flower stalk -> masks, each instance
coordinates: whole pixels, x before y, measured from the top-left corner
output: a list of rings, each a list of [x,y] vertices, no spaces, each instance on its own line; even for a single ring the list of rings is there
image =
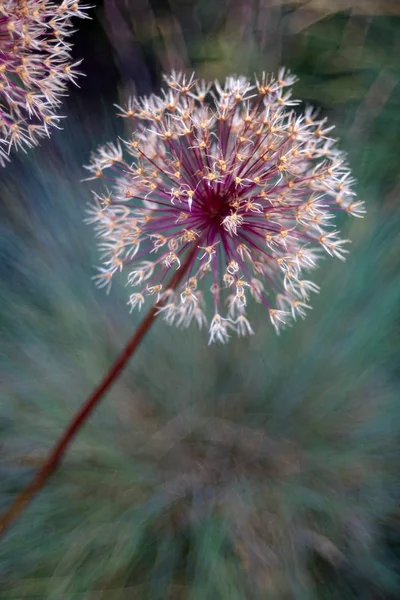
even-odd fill
[[[99,385],[95,388],[75,415],[63,432],[42,466],[30,482],[15,499],[9,508],[5,511],[0,520],[0,537],[15,522],[23,511],[43,487],[58,467],[73,439],[88,419],[105,394],[116,381],[146,334],[149,330],[163,306],[164,300],[160,299],[150,309],[135,331],[133,335]],[[184,262],[172,277],[167,287],[171,291],[177,287],[187,271],[191,266],[198,250],[196,242],[192,247]]]

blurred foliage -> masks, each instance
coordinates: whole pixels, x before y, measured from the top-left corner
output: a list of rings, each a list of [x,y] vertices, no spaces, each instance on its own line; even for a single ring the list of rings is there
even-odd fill
[[[317,105],[336,122],[359,184],[358,192],[369,208],[365,220],[342,224],[354,244],[346,264],[326,259],[317,276],[322,291],[307,319],[277,338],[260,308],[252,307],[256,336],[208,348],[205,332],[179,331],[158,321],[122,377],[76,440],[58,473],[6,537],[0,549],[0,581],[3,600],[33,598],[54,600],[179,599],[370,599],[398,597],[400,555],[399,482],[399,225],[399,23],[397,2],[348,1],[268,2],[174,0],[169,3],[126,0],[106,1],[97,16],[110,37],[121,74],[121,97],[136,88],[142,94],[158,84],[163,68],[194,67],[202,76],[223,77],[228,73],[272,70],[282,63],[300,76],[296,95]],[[92,286],[92,265],[98,263],[92,231],[81,222],[91,193],[81,168],[97,143],[113,139],[118,124],[108,111],[92,115],[85,103],[70,113],[65,129],[30,155],[19,155],[1,175],[0,194],[4,216],[1,226],[0,328],[2,333],[1,504],[7,505],[35,471],[72,414],[102,376],[135,327],[137,316],[128,314],[126,289],[114,287],[108,297]]]

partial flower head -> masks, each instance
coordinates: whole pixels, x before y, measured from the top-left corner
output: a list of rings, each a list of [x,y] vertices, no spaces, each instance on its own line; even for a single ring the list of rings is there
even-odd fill
[[[64,0],[60,3],[43,0],[0,0],[0,164],[3,164],[13,146],[25,149],[36,145],[41,137],[48,135],[51,127],[56,127],[61,117],[56,114],[65,93],[68,81],[74,82],[79,74],[74,68],[80,63],[71,64],[70,45],[68,38],[72,32],[72,17],[86,17],[86,11],[89,7],[75,0]]]
[[[239,336],[254,333],[245,313],[250,298],[264,304],[276,331],[297,318],[306,316],[310,295],[319,289],[304,273],[314,270],[323,252],[345,259],[347,240],[342,240],[332,224],[336,211],[344,211],[354,216],[363,216],[363,203],[354,200],[353,181],[344,155],[336,146],[331,134],[332,128],[310,107],[300,114],[288,88],[294,84],[296,78],[282,68],[276,77],[263,75],[253,83],[245,77],[228,77],[224,85],[207,83],[175,72],[165,78],[167,87],[160,95],[131,100],[119,115],[132,121],[133,136],[121,144],[108,144],[100,148],[87,168],[91,173],[90,179],[102,179],[107,185],[104,194],[95,193],[87,221],[95,224],[104,262],[95,278],[99,286],[109,289],[113,276],[120,271],[127,272],[127,284],[135,289],[128,300],[131,308],[141,308],[148,296],[159,302],[159,309],[168,323],[186,327],[194,320],[200,327],[209,321],[210,341],[225,342],[234,330]],[[179,289],[168,289],[169,274],[176,269],[185,269]]]

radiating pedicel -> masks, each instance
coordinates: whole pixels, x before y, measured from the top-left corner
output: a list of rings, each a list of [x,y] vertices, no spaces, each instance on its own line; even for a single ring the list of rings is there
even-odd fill
[[[348,241],[341,239],[332,222],[338,210],[360,218],[364,213],[363,203],[355,200],[351,175],[344,153],[337,149],[331,126],[309,106],[300,114],[289,89],[297,79],[283,68],[276,77],[263,74],[252,83],[247,77],[229,76],[223,84],[211,83],[175,72],[165,77],[166,87],[160,95],[132,99],[119,115],[132,121],[133,133],[130,139],[101,147],[91,159],[89,179],[101,179],[106,186],[100,194],[97,190],[86,222],[95,224],[103,262],[95,278],[98,285],[109,289],[116,272],[126,271],[128,285],[134,288],[129,298],[129,307],[140,309],[147,300],[156,301],[167,323],[187,327],[194,321],[201,327],[209,323],[210,342],[228,340],[232,331],[240,336],[254,333],[245,312],[250,298],[264,305],[271,321],[277,331],[297,318],[305,316],[311,294],[320,290],[308,277],[324,253],[344,260]],[[171,272],[184,265],[186,270],[179,290],[167,289]],[[190,253],[189,265],[184,260]]]

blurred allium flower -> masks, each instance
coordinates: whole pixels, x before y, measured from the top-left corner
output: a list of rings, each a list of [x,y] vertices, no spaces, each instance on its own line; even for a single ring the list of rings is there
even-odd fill
[[[71,64],[70,45],[67,40],[71,32],[71,17],[87,17],[85,11],[89,8],[74,0],[63,0],[61,4],[45,0],[0,0],[0,164],[3,164],[12,146],[23,148],[35,146],[41,137],[49,134],[49,127],[56,127],[61,117],[56,114],[65,92],[68,79],[74,83],[79,73],[73,69],[80,63]]]
[[[298,104],[286,89],[296,81],[295,77],[282,69],[276,78],[264,75],[252,85],[246,77],[228,77],[224,86],[196,80],[174,72],[165,78],[168,87],[160,96],[132,99],[126,109],[119,108],[121,116],[132,120],[134,132],[130,140],[102,146],[92,158],[89,179],[101,178],[111,183],[102,196],[97,193],[87,221],[96,225],[104,262],[96,279],[99,286],[109,289],[113,274],[126,269],[128,284],[137,289],[129,298],[129,305],[140,309],[147,296],[155,296],[167,323],[187,327],[194,319],[200,327],[207,322],[206,305],[211,304],[210,342],[228,340],[231,330],[242,336],[253,332],[245,313],[248,297],[263,303],[276,330],[298,317],[304,317],[311,292],[318,292],[318,286],[302,274],[315,268],[323,251],[344,260],[347,240],[341,240],[332,223],[335,211],[345,211],[354,216],[363,216],[363,202],[354,201],[353,181],[343,152],[336,149],[330,126],[309,107],[300,115],[292,108]],[[198,248],[188,266],[180,290],[165,289],[169,271],[180,268],[194,245]]]

